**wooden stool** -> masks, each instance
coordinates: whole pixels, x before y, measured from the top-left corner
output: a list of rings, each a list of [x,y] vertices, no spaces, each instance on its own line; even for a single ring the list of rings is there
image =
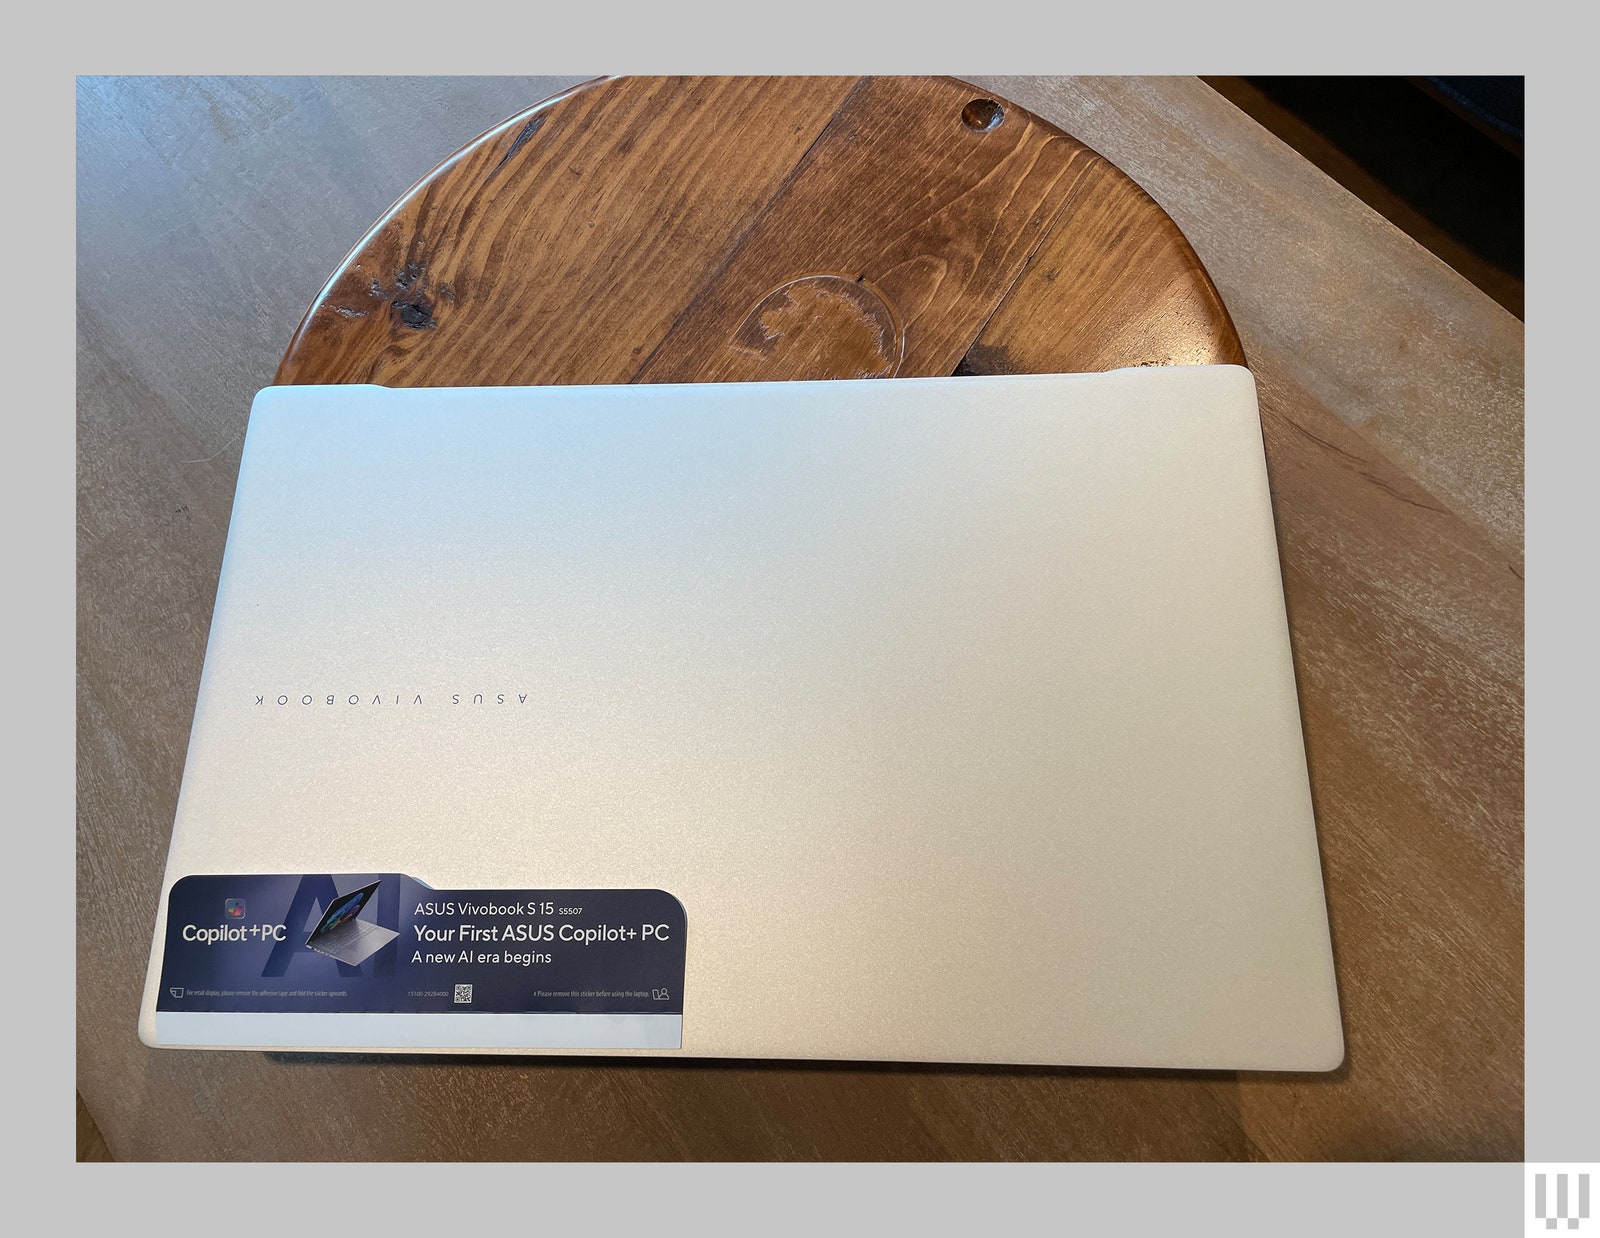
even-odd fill
[[[1244,363],[1242,347],[1208,274],[1172,220],[1123,173],[1078,141],[1021,108],[948,78],[652,79],[599,79],[534,106],[467,145],[412,188],[356,246],[313,303],[283,356],[275,382],[412,386],[598,384],[1089,371],[1148,364]]]

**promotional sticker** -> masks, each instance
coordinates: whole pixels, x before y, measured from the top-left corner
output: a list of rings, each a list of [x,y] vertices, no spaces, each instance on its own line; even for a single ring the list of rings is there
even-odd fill
[[[166,1045],[410,1048],[681,1048],[687,916],[677,898],[662,890],[439,890],[402,874],[185,876],[171,888],[157,1017],[157,1042]]]

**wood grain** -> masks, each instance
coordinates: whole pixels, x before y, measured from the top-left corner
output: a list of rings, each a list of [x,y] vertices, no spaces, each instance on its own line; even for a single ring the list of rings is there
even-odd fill
[[[351,252],[310,308],[276,372],[278,383],[380,382],[395,386],[760,380],[950,374],[1010,293],[1069,196],[1075,206],[1053,230],[1055,265],[1098,254],[1098,264],[1057,285],[1053,273],[1027,281],[1017,319],[1034,332],[1077,342],[1069,369],[1088,370],[1128,363],[1235,360],[1242,356],[1232,324],[1201,264],[1171,220],[1126,176],[1059,129],[1012,105],[975,129],[964,116],[975,91],[954,79],[635,79],[595,81],[520,113],[443,163],[409,191]]]
[[[76,1158],[77,1163],[92,1162],[108,1162],[114,1160],[103,1137],[86,1106],[80,1092],[76,1096]]]
[[[1476,520],[1521,569],[1523,502],[1523,324],[1197,79],[996,77],[972,79],[1062,126],[1132,176],[1158,202],[1191,241],[1226,303],[1253,365],[1263,356],[1277,356],[1292,379],[1463,519]]]
[[[1080,174],[1023,277],[1013,287],[966,354],[967,373],[1083,372],[1146,365],[1246,364],[1244,352],[1219,293],[1177,226],[1143,190],[1129,190],[1125,175],[1101,156],[1085,149]]]
[[[1395,189],[1375,175],[1336,142],[1299,117],[1245,77],[1204,77],[1206,84],[1289,145],[1372,208],[1472,282],[1516,317],[1524,318],[1525,290],[1523,278],[1506,270],[1451,234]],[[1428,92],[1440,107],[1449,109],[1492,141],[1522,158],[1521,148],[1498,130],[1470,114],[1430,86],[1426,78],[1412,78],[1411,86]],[[1434,154],[1429,166],[1434,169],[1448,166],[1459,155]],[[1414,169],[1407,189],[1417,184]]]
[[[82,79],[79,85],[79,1089],[119,1159],[1435,1159],[1521,1159],[1521,325],[1195,80],[1164,79],[981,79],[975,92],[1025,106],[1047,141],[1012,141],[993,169],[885,222],[878,239],[948,237],[966,274],[919,305],[874,270],[856,297],[824,278],[868,273],[798,260],[767,221],[851,159],[841,121],[868,96],[851,82],[779,82],[805,134],[761,129],[783,156],[724,180],[663,116],[693,114],[692,100],[743,98],[736,83],[663,83],[651,109],[599,116],[599,95],[523,139],[530,104],[578,80]],[[385,298],[364,317],[314,310],[285,364],[307,382],[312,333],[332,366],[375,364],[390,383],[489,365],[522,381],[626,381],[658,357],[727,365],[770,311],[779,317],[778,345],[740,376],[871,365],[884,322],[907,324],[905,357],[934,357],[970,330],[962,368],[1089,368],[1138,360],[1233,359],[1240,338],[1258,380],[1350,1053],[1332,1077],[725,1063],[376,1059],[147,1051],[133,1034],[154,909],[135,894],[159,888],[249,399],[268,380],[309,298],[406,184],[509,115],[473,173],[535,214],[484,201],[469,219],[434,194],[390,240],[373,234]],[[632,249],[620,234],[595,239],[611,274],[573,267],[584,294],[506,260],[544,226],[581,248],[615,200],[591,193],[597,175],[615,185],[675,185],[706,208],[662,192],[689,235]],[[1131,300],[1125,263],[1104,258],[1127,211],[1161,222],[1136,186],[1114,210],[1092,182],[1128,170],[1179,226],[1145,257],[1147,301]],[[662,179],[626,182],[625,169],[556,162],[584,118],[591,144],[627,126],[658,154]],[[543,331],[464,331],[486,287],[541,299]],[[435,327],[407,324],[399,282],[416,242],[426,274]],[[1031,200],[1036,238],[1012,249],[982,236],[981,222]],[[641,301],[655,338],[592,303],[608,277]],[[1195,352],[1165,351],[1135,311],[1142,304]],[[446,275],[440,245],[478,237],[477,256]],[[631,263],[684,271],[679,287],[651,291]],[[813,244],[840,244],[832,222],[794,216]],[[336,286],[316,304],[362,308],[361,285]],[[1068,281],[1083,313],[1053,313]],[[983,211],[950,211],[968,182]],[[1211,309],[1212,278],[1238,333]]]
[[[709,280],[642,369],[642,381],[717,381],[950,374],[1020,273],[1089,155],[1081,145],[1015,107],[997,125],[979,132],[961,118],[974,93],[963,83],[940,79],[866,79],[713,278]]]
[[[478,385],[490,374],[499,385],[627,382],[690,301],[707,271],[718,266],[834,114],[854,83],[848,79],[773,79],[631,79],[626,90],[602,81],[522,112],[436,169],[359,244],[312,306],[277,370],[277,383],[378,382],[393,385]]]

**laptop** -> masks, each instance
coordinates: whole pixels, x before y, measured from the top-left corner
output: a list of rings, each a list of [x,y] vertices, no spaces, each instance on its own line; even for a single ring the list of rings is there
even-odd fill
[[[1255,387],[1248,369],[1205,365],[1081,374],[744,384],[462,389],[268,387],[253,402],[155,929],[139,1034],[158,1047],[624,1055],[1324,1071],[1343,1060],[1340,1012]],[[372,880],[385,882],[385,950],[353,978],[334,964],[372,957]]]
[[[359,965],[398,936],[396,931],[359,918],[381,881],[373,883],[332,901],[305,943],[309,948],[351,966]]]

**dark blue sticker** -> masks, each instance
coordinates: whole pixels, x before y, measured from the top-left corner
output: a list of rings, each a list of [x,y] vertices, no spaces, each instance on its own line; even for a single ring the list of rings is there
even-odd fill
[[[187,876],[176,882],[170,894],[158,1011],[275,1013],[368,1012],[682,1014],[687,916],[677,899],[662,890],[437,890],[403,874],[336,874],[332,875]]]

